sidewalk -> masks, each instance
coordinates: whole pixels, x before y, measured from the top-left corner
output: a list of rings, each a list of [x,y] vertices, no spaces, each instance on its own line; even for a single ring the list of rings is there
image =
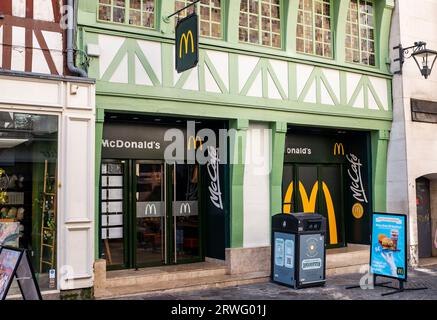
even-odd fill
[[[406,288],[428,287],[427,290],[398,293],[390,296],[382,297],[380,293],[392,291],[391,289],[377,287],[373,290],[364,290],[360,289],[346,290],[345,287],[353,285],[358,285],[364,274],[354,274],[334,276],[328,278],[325,287],[311,288],[299,290],[295,290],[271,283],[266,283],[220,289],[212,289],[164,294],[151,294],[134,296],[122,299],[135,300],[335,300],[431,300],[437,300],[437,266],[420,268],[414,271],[409,271]],[[379,281],[387,281],[381,277]]]

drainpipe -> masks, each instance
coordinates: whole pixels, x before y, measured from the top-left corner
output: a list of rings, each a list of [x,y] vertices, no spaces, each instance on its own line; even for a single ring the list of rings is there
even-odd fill
[[[87,78],[88,76],[87,72],[82,69],[75,66],[74,57],[74,33],[75,27],[74,18],[75,14],[74,5],[74,0],[68,0],[67,5],[68,10],[67,40],[67,65],[68,69],[71,73],[76,74],[81,77]]]

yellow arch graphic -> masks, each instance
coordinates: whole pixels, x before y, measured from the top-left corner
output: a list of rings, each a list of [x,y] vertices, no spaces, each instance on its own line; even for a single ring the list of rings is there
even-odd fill
[[[180,40],[179,53],[179,58],[182,58],[182,53],[183,43],[185,46],[185,54],[188,54],[188,43],[190,39],[191,41],[191,51],[193,54],[195,50],[194,45],[194,40],[193,35],[191,29],[187,34],[183,33]]]
[[[335,210],[333,203],[331,194],[328,187],[325,182],[322,182],[322,189],[324,193],[327,207],[329,226],[330,244],[334,245],[339,243],[338,242],[337,225],[336,221]],[[299,190],[302,200],[304,212],[311,213],[315,213],[315,208],[317,196],[318,186],[318,182],[315,183],[312,189],[311,194],[308,200],[308,195],[303,184],[299,180]],[[289,185],[286,192],[284,199],[283,212],[286,214],[291,214],[292,209],[291,202],[294,189],[294,185],[293,180]]]
[[[289,186],[285,195],[283,208],[283,212],[286,214],[291,214],[291,206],[293,190],[293,181],[292,181]]]
[[[334,244],[332,245],[338,244],[337,227],[335,212],[335,211],[331,195],[328,187],[325,182],[322,182],[322,188],[325,196],[328,214],[329,228],[330,240],[330,244]]]
[[[203,143],[202,139],[198,136],[194,137],[195,136],[190,136],[188,142],[188,150],[191,150],[191,146],[193,146],[193,149],[196,150],[197,150],[197,146],[199,143],[200,147],[200,148],[203,152]]]
[[[299,181],[299,191],[301,196],[303,207],[303,211],[307,213],[314,213],[315,211],[316,202],[318,189],[318,182],[316,181],[313,187],[309,199],[307,193],[304,186],[301,181],[300,183]]]

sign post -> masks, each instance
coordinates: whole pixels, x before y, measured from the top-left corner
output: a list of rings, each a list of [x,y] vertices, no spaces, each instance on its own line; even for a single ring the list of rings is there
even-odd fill
[[[370,273],[373,278],[373,284],[376,286],[394,289],[395,290],[381,295],[385,296],[406,291],[421,290],[427,289],[426,287],[414,288],[404,288],[408,278],[407,251],[407,216],[402,214],[373,213],[372,218],[371,246],[370,257]],[[391,282],[386,282],[377,284],[376,281],[377,277],[388,278],[399,282],[399,287],[387,286]],[[346,289],[358,288],[361,286],[353,286]]]

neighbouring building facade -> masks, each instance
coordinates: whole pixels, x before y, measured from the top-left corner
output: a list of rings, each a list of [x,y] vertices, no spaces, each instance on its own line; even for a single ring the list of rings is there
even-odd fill
[[[435,89],[437,82],[437,75],[435,70],[428,79],[424,79],[413,59],[407,59],[403,67],[402,74],[395,74],[393,82],[394,118],[391,133],[388,156],[387,195],[387,210],[391,212],[408,213],[409,219],[410,265],[418,266],[422,259],[437,256],[437,251],[433,244],[437,227],[437,199],[436,195],[437,149],[436,120],[435,115],[437,108],[437,94]],[[390,46],[394,47],[401,44],[405,47],[413,46],[416,41],[423,41],[427,43],[427,48],[435,50],[437,46],[436,22],[434,16],[437,11],[437,2],[430,0],[421,1],[419,6],[415,1],[397,1],[392,24]],[[397,73],[400,69],[399,62],[393,62],[392,71]],[[399,55],[398,50],[392,50],[392,59],[396,59]]]
[[[79,0],[77,30],[78,64],[87,69],[90,77],[96,79],[95,171],[88,167],[88,179],[95,181],[95,190],[80,190],[96,196],[90,224],[94,236],[86,239],[94,249],[93,260],[104,262],[103,270],[124,269],[186,263],[211,259],[225,261],[229,275],[270,270],[270,223],[272,215],[282,212],[320,212],[328,221],[327,241],[329,248],[339,248],[354,244],[368,244],[370,240],[370,215],[372,211],[386,211],[387,152],[393,116],[392,99],[392,78],[389,55],[389,37],[394,1],[320,0],[202,0],[197,6],[200,22],[200,56],[197,68],[178,74],[175,70],[174,32],[176,17],[166,18],[191,1],[167,0]],[[177,154],[178,164],[166,162],[165,151],[178,136],[184,143],[183,154]],[[206,129],[216,133],[231,132],[226,139],[206,142],[204,134]],[[187,161],[187,156],[198,150],[207,152],[207,162]],[[230,151],[226,159],[222,157],[223,150]],[[75,212],[82,218],[83,209]]]
[[[41,290],[64,290],[89,287],[93,285],[94,184],[95,96],[94,80],[77,77],[67,71],[66,54],[66,31],[61,25],[63,0],[0,0],[0,240],[0,244],[21,247],[29,250]]]

